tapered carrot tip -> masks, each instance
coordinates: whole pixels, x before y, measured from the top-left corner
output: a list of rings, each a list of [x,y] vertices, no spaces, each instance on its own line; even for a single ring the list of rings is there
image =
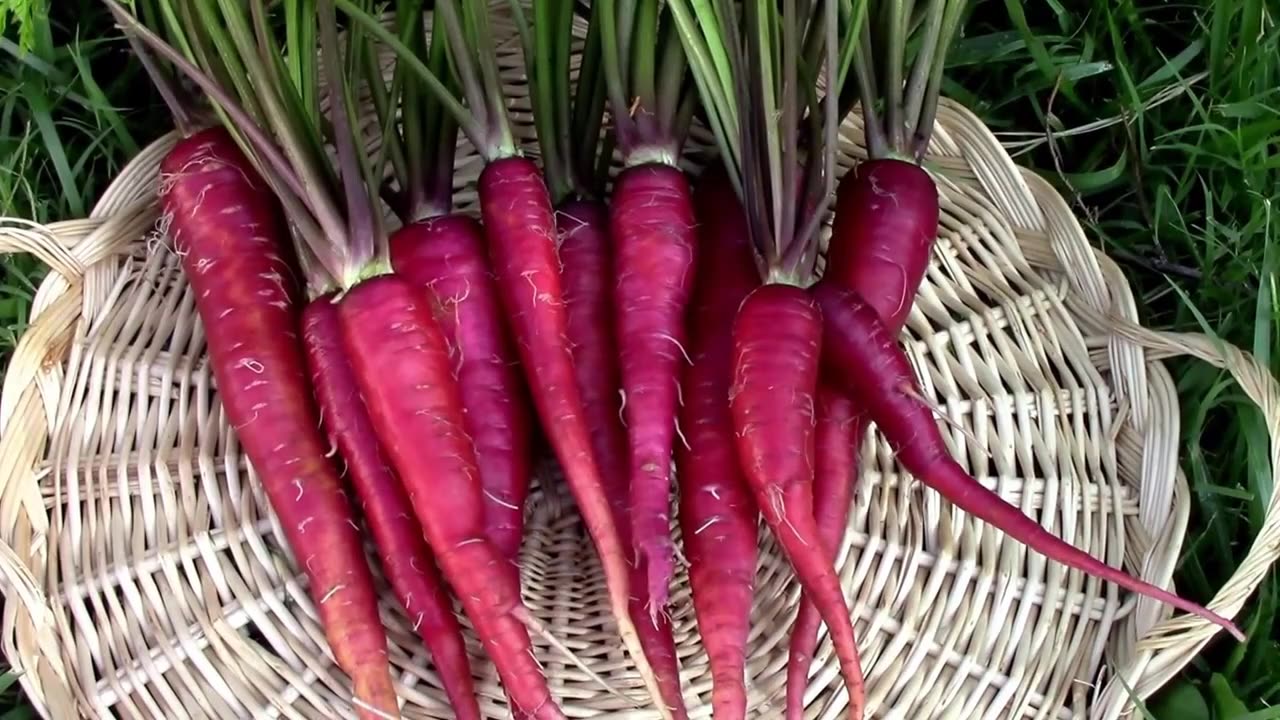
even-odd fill
[[[379,668],[371,668],[354,677],[354,693],[353,704],[359,720],[400,720],[398,696],[392,683],[388,670],[385,665]]]

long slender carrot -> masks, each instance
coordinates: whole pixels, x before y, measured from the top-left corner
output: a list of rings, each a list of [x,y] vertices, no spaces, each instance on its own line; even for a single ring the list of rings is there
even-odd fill
[[[480,174],[479,193],[483,220],[490,243],[489,250],[503,304],[512,325],[522,363],[529,379],[534,403],[601,560],[619,632],[643,664],[642,672],[652,675],[630,615],[629,564],[596,459],[570,347],[563,341],[569,328],[556,244],[557,231],[546,187],[536,165],[522,156],[491,161]]]
[[[733,327],[733,384],[730,394],[730,406],[736,431],[739,460],[763,515],[795,569],[796,575],[830,630],[850,699],[849,718],[862,718],[864,693],[861,667],[849,613],[835,571],[822,547],[812,513],[815,443],[815,405],[823,329],[821,312],[815,300],[802,288],[782,283],[769,283],[752,292],[741,306]]]
[[[654,618],[665,611],[674,565],[674,546],[670,531],[671,463],[676,434],[679,377],[686,360],[685,312],[693,284],[696,238],[689,184],[682,170],[667,164],[649,163],[626,168],[618,176],[611,195],[610,229],[618,247],[615,256],[615,324],[620,362],[624,412],[630,448],[630,507],[632,538],[637,560],[647,575],[649,611]]]
[[[1203,618],[1227,630],[1239,640],[1245,637],[1233,623],[1208,609],[1112,567],[1055,536],[1011,504],[970,476],[951,456],[929,408],[921,399],[916,378],[906,355],[874,311],[856,293],[824,280],[813,287],[814,298],[821,306],[825,324],[823,359],[824,373],[862,409],[896,450],[902,467],[963,510],[974,515],[1046,557]]]
[[[601,478],[624,548],[631,546],[628,494],[628,454],[626,436],[620,417],[618,357],[614,335],[612,248],[608,228],[608,211],[602,203],[586,200],[569,200],[559,205],[556,212],[567,324],[567,334],[588,424],[592,429],[593,448],[601,470]],[[649,614],[650,599],[642,567],[630,565],[630,613],[645,653],[654,669],[665,702],[676,718],[688,717],[684,709],[674,637],[668,617]]]
[[[825,552],[834,559],[847,526],[849,511],[856,485],[858,450],[857,446],[866,428],[866,422],[849,398],[825,382],[820,382],[817,394],[815,454],[815,478],[813,488],[813,512],[819,539]],[[786,712],[787,720],[802,720],[808,674],[816,647],[821,616],[807,594],[802,592],[800,604],[792,628],[788,654]]]
[[[489,539],[517,573],[517,561],[522,541],[524,520],[523,510],[531,478],[531,420],[525,387],[517,364],[518,360],[500,304],[485,247],[483,231],[477,219],[461,214],[450,214],[411,223],[392,235],[389,241],[392,269],[399,275],[428,289],[436,301],[438,321],[450,345],[466,415],[466,428],[473,442],[485,504],[485,525]]]
[[[696,619],[711,668],[713,717],[719,720],[746,718],[745,660],[756,573],[759,511],[738,462],[733,421],[728,404],[732,373],[732,324],[742,302],[761,282],[752,259],[744,211],[723,168],[717,166],[700,175],[694,193],[702,258],[694,288],[689,325],[691,364],[682,378],[683,405],[678,416],[689,446],[676,446],[676,462],[680,501],[679,517]]]
[[[393,464],[405,484],[411,502],[442,569],[485,644],[516,710],[535,718],[563,718],[533,653],[526,626],[531,619],[520,598],[519,587],[493,543],[486,538],[483,514],[484,505],[473,446],[466,432],[461,393],[453,377],[447,341],[430,311],[428,293],[396,275],[381,275],[360,283],[345,295],[340,305],[344,338],[371,418]]]
[[[368,528],[379,551],[384,573],[414,628],[427,646],[457,720],[480,720],[480,711],[465,642],[449,595],[403,485],[388,463],[361,395],[343,341],[339,311],[333,293],[316,298],[307,305],[302,314],[303,339],[315,395],[321,409],[323,424],[346,463],[347,475],[356,492]]]
[[[379,616],[373,582],[354,516],[320,430],[320,417],[311,395],[299,332],[299,292],[283,241],[287,235],[271,193],[227,131],[216,126],[182,138],[161,162],[161,202],[175,253],[179,254],[204,327],[210,361],[226,416],[261,481],[294,556],[306,574],[329,644],[340,667],[352,677],[357,713],[362,718],[398,717],[397,696],[390,677],[385,632]]]

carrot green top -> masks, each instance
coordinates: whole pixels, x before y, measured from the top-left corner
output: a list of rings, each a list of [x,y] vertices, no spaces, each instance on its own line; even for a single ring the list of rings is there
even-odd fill
[[[852,52],[838,44],[840,36],[856,36],[860,13],[850,11],[842,21],[837,0],[782,0],[779,15],[775,0],[746,0],[739,13],[731,0],[713,0],[712,7],[698,0],[670,0],[709,121],[723,155],[723,161],[746,207],[752,241],[770,280],[803,285],[810,282],[818,254],[816,242],[827,195],[833,190],[838,118],[838,92],[819,97],[818,80],[822,71],[829,78],[840,78],[841,60]]]
[[[960,27],[967,2],[963,0],[930,0],[921,13],[913,12],[915,3],[907,0],[872,0],[866,9],[867,22],[863,24],[854,49],[854,76],[842,92],[845,107],[851,106],[855,96],[861,101],[869,156],[873,158],[897,157],[919,161],[926,150],[931,137],[937,110],[946,55]],[[917,32],[919,42],[909,42]]]
[[[612,132],[601,142],[605,96],[605,84],[601,64],[602,42],[600,2],[591,3],[586,39],[580,54],[579,73],[575,84],[571,75],[576,0],[532,0],[533,20],[531,30],[519,3],[512,4],[524,49],[537,135],[552,201],[557,204],[572,197],[597,197],[602,194],[611,153]]]
[[[592,9],[598,13],[604,74],[611,122],[624,165],[631,166],[653,162],[676,165],[696,107],[697,95],[688,89],[688,62],[668,4],[660,8],[660,0],[594,0]]]

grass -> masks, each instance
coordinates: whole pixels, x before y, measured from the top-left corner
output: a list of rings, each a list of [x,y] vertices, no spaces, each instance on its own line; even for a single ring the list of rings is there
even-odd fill
[[[976,0],[965,38],[955,50],[947,93],[972,107],[1008,143],[1020,163],[1037,168],[1068,197],[1093,238],[1122,263],[1139,298],[1144,325],[1216,334],[1280,371],[1280,325],[1275,288],[1280,214],[1280,37],[1274,5],[1260,0]],[[26,31],[32,54],[18,55],[19,29],[11,24],[0,41],[0,133],[0,212],[44,220],[82,216],[120,165],[164,124],[154,101],[125,56],[98,0],[56,0],[51,17],[36,19]],[[1200,364],[1173,362],[1183,409],[1184,467],[1194,492],[1192,522],[1177,578],[1181,592],[1205,601],[1231,574],[1259,529],[1272,492],[1266,428],[1261,416],[1224,374]],[[1239,618],[1252,638],[1247,645],[1216,641],[1175,681],[1145,705],[1146,716],[1159,720],[1280,720],[1280,652],[1275,625],[1280,582],[1270,576]],[[23,326],[40,270],[29,259],[5,258],[0,269],[0,354],[6,352]],[[0,681],[0,720],[21,706],[17,693]],[[0,8],[32,5],[40,0],[0,0]]]

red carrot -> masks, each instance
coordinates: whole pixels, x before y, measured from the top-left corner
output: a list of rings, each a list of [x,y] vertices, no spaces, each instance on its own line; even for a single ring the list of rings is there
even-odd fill
[[[602,203],[585,200],[568,200],[558,207],[556,217],[559,233],[568,340],[582,397],[603,484],[624,547],[630,547],[630,519],[628,513],[628,474],[626,437],[620,418],[618,357],[613,332],[613,278],[607,210]],[[675,645],[670,622],[663,614],[654,619],[649,612],[648,590],[641,567],[631,566],[630,583],[631,590],[630,613],[646,655],[652,665],[664,700],[676,718],[688,717],[684,710]]]
[[[858,472],[858,444],[866,428],[866,423],[849,398],[825,383],[820,383],[817,395],[815,454],[815,479],[813,488],[814,516],[819,539],[829,558],[833,562],[846,529]],[[816,647],[821,616],[807,594],[802,593],[790,640],[787,671],[786,720],[802,720],[809,670]]]
[[[733,421],[727,402],[732,378],[732,323],[741,303],[761,283],[750,252],[745,214],[722,167],[703,172],[695,189],[694,201],[699,223],[700,263],[691,304],[690,331],[691,365],[682,378],[683,405],[679,417],[689,445],[676,447],[676,461],[680,500],[680,522],[696,619],[711,668],[713,716],[719,720],[742,719],[746,716],[745,659],[756,573],[759,512],[738,462]]]
[[[630,599],[627,557],[604,490],[569,349],[565,341],[567,322],[551,201],[538,167],[518,150],[507,112],[487,7],[483,0],[462,0],[440,0],[434,7],[467,102],[463,104],[427,66],[375,18],[343,3],[343,10],[363,28],[389,46],[439,102],[481,154],[485,165],[476,189],[500,302],[507,316],[538,419],[561,466],[601,560],[611,605],[620,635],[653,699],[662,696],[629,614]]]
[[[903,468],[959,507],[1048,558],[1205,619],[1224,628],[1243,642],[1244,636],[1232,622],[1203,607],[1106,564],[1053,535],[1013,505],[979,483],[951,457],[929,407],[922,401],[915,375],[906,356],[870,306],[851,291],[824,281],[814,286],[814,296],[822,308],[825,325],[823,361],[825,374],[861,407],[895,449]]]
[[[610,229],[618,247],[615,256],[615,323],[620,359],[623,407],[630,448],[630,516],[636,560],[646,572],[651,617],[663,613],[675,564],[670,522],[671,468],[680,371],[686,360],[685,312],[692,286],[694,268],[695,228],[688,182],[680,169],[667,164],[648,163],[625,168],[615,182],[611,200]]]
[[[405,484],[411,502],[440,565],[486,647],[517,710],[535,718],[564,718],[551,695],[534,655],[525,625],[533,621],[522,603],[515,577],[504,569],[505,561],[485,535],[483,498],[473,446],[466,432],[461,393],[453,377],[447,341],[431,314],[427,293],[401,277],[383,274],[360,283],[346,294],[340,306],[344,337],[371,418],[393,464]]]
[[[241,150],[222,127],[200,131],[179,141],[161,163],[161,201],[175,253],[180,257],[204,327],[209,357],[226,417],[259,477],[296,560],[305,571],[330,646],[340,667],[352,677],[358,715],[363,718],[399,717],[397,698],[389,672],[385,632],[379,616],[372,578],[353,514],[321,433],[299,338],[299,293],[291,266],[284,257],[286,232],[272,195]]]
[[[843,177],[838,190],[825,277],[856,291],[879,315],[887,327],[896,331],[903,326],[930,261],[932,245],[937,234],[939,213],[937,187],[927,171],[913,163],[895,159],[862,162]]]
[[[627,558],[594,455],[570,348],[565,342],[567,319],[555,240],[556,228],[545,184],[536,166],[526,158],[512,157],[493,161],[481,172],[479,196],[500,294],[517,339],[522,364],[529,376],[534,403],[602,561],[619,631],[642,658],[641,645],[630,620],[630,601]]]
[[[531,420],[527,407],[526,391],[516,365],[518,359],[509,335],[485,251],[483,232],[478,221],[461,213],[434,217],[407,225],[392,235],[389,242],[392,267],[397,274],[428,289],[436,300],[438,321],[450,346],[466,415],[466,429],[473,442],[484,496],[486,532],[500,554],[515,567],[522,541],[524,507],[531,475]]]
[[[324,426],[346,463],[348,477],[355,490],[368,527],[381,556],[383,571],[413,626],[427,646],[457,720],[480,719],[480,712],[462,631],[453,610],[452,602],[425,540],[404,487],[387,462],[360,393],[343,341],[338,306],[330,294],[311,301],[302,313],[303,339],[316,398],[321,408]]]
[[[815,301],[801,287],[773,282],[753,291],[743,304],[733,325],[733,383],[730,394],[730,408],[736,430],[739,460],[764,517],[789,558],[802,585],[830,629],[850,697],[850,718],[861,718],[863,697],[862,676],[852,624],[837,577],[824,549],[812,516],[815,445],[815,403],[822,336],[822,315]]]

